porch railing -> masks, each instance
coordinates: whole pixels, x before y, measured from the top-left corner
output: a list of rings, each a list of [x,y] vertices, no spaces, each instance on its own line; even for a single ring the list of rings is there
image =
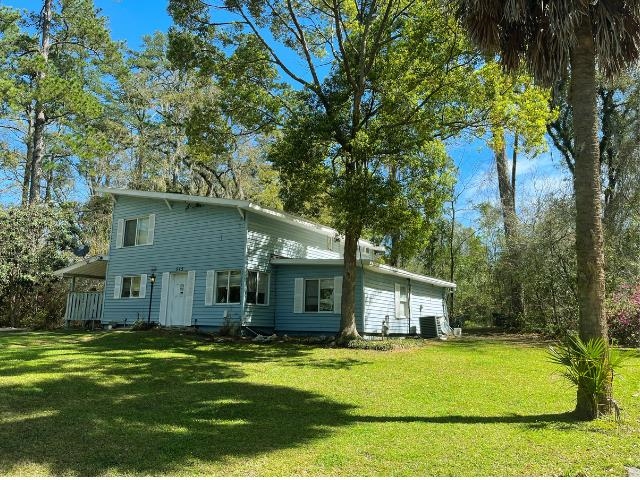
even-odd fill
[[[103,292],[72,292],[68,294],[65,315],[65,322],[76,321],[96,321],[101,320],[103,304]]]

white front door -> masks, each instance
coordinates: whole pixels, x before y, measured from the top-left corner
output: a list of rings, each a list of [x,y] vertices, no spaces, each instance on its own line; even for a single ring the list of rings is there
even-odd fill
[[[172,273],[169,286],[167,312],[167,325],[186,325],[185,317],[187,302],[187,273]]]

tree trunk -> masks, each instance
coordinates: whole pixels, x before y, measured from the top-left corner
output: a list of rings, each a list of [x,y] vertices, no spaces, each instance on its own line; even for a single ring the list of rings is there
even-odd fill
[[[449,240],[449,280],[451,283],[455,283],[455,266],[454,238],[455,232],[456,212],[455,205],[456,197],[452,196],[451,203],[451,224]],[[450,289],[448,316],[453,320],[454,319],[455,297],[455,290]]]
[[[389,253],[388,263],[390,266],[398,268],[399,267],[400,259],[398,247],[398,244],[400,240],[400,236],[398,232],[396,232],[390,235],[391,242],[390,255]]]
[[[35,120],[33,134],[33,146],[32,159],[30,171],[29,205],[38,202],[40,193],[40,179],[45,146],[44,143],[44,138],[46,123],[46,114],[43,103],[38,100],[35,104]],[[44,4],[42,10],[40,19],[41,23],[41,55],[46,63],[48,60],[49,52],[51,40],[50,35],[50,29],[52,17],[52,0],[44,0]],[[41,84],[45,76],[44,71],[40,71],[37,76],[37,83]]]
[[[572,106],[575,137],[575,165],[574,186],[576,206],[576,229],[577,285],[579,312],[579,326],[580,336],[584,341],[599,337],[607,339],[607,328],[604,310],[604,296],[605,286],[604,267],[601,194],[599,159],[596,84],[595,51],[590,16],[584,15],[576,29],[576,44],[571,53],[571,88],[570,101]],[[593,419],[598,413],[579,385],[577,399],[576,414]],[[609,403],[598,401],[604,405]]]
[[[506,146],[502,144],[502,148],[495,151],[496,166],[503,219],[508,266],[507,277],[507,282],[509,286],[511,316],[517,323],[524,311],[523,292],[522,285],[518,277],[517,269],[519,264],[518,259],[518,253],[517,236],[519,221],[516,214],[515,201],[515,168],[517,144],[517,135],[516,137],[516,145],[514,145],[514,156],[512,173],[510,177],[506,156]]]
[[[29,202],[31,173],[31,169],[33,160],[33,138],[32,138],[34,123],[33,115],[30,111],[26,139],[26,154],[24,171],[23,180],[21,202],[22,206],[26,206]]]
[[[361,337],[357,331],[355,313],[355,298],[357,247],[361,232],[361,227],[350,225],[345,233],[344,258],[344,273],[342,287],[340,332],[338,340],[338,344],[344,344],[350,340]]]
[[[50,170],[47,174],[46,178],[45,189],[44,198],[44,202],[47,203],[51,201],[52,193],[53,186],[54,176],[53,170]]]
[[[398,268],[400,265],[400,257],[399,250],[400,234],[399,230],[395,230],[390,236],[391,244],[390,252],[388,260],[390,266]],[[397,180],[397,165],[394,163],[392,163],[389,168],[389,176],[393,181]]]

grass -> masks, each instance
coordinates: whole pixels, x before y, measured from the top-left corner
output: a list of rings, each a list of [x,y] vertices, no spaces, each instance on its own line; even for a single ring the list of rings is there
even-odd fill
[[[607,418],[592,422],[575,422],[569,412],[574,406],[574,391],[548,360],[545,347],[516,341],[468,339],[449,342],[425,342],[413,348],[383,352],[367,350],[335,349],[293,344],[211,344],[185,334],[149,332],[69,333],[0,333],[0,475],[21,476],[41,475],[292,476],[405,476],[475,476],[626,475],[625,466],[640,466],[640,355],[630,358],[616,383],[616,395],[624,410],[621,425]]]

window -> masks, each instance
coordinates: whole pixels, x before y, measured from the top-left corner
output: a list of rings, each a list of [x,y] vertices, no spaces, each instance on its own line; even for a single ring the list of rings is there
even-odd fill
[[[323,279],[305,280],[305,292],[304,297],[305,301],[304,308],[305,312],[334,312],[334,279],[330,279]]]
[[[238,270],[233,270],[231,271],[225,271],[217,272],[216,279],[216,303],[240,303],[241,277],[241,272]]]
[[[141,276],[122,276],[121,298],[140,298],[141,280]]]
[[[248,304],[267,305],[269,301],[269,275],[268,273],[253,271],[248,271],[247,276],[247,282],[246,301]]]
[[[145,217],[142,217],[126,220],[124,226],[124,231],[123,246],[128,246],[145,245],[149,244],[149,216]]]
[[[396,295],[396,318],[409,318],[409,306],[408,289],[407,285],[396,284],[396,289],[395,287]]]

